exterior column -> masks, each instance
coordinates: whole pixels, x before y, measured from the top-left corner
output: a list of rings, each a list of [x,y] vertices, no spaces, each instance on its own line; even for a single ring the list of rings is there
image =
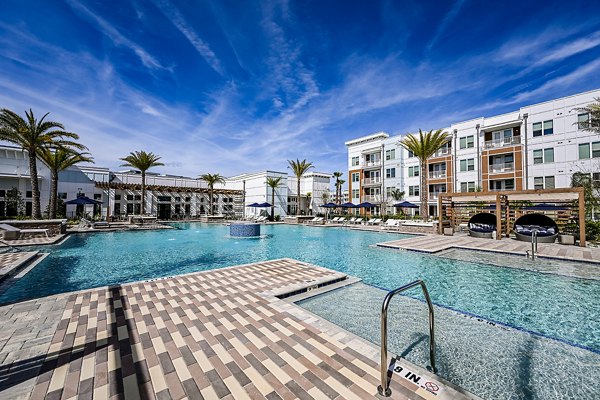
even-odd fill
[[[443,234],[443,226],[442,221],[443,223],[442,216],[442,201],[443,197],[441,194],[438,198],[438,232],[439,234]]]
[[[583,188],[580,188],[579,193],[578,206],[579,210],[580,240],[580,247],[586,247],[585,228],[585,205],[584,192]]]
[[[528,164],[528,146],[527,127],[528,113],[523,113],[524,128],[523,132],[524,136],[524,178],[523,176],[524,184],[524,189],[528,191],[528,176],[529,178],[528,169],[529,165]]]
[[[497,240],[501,240],[502,234],[502,225],[501,204],[501,197],[499,192],[497,192],[496,195],[496,215],[497,221],[496,234],[496,238]]]
[[[477,164],[478,170],[478,187],[482,189],[483,189],[482,180],[481,162],[482,154],[480,148],[480,138],[479,140],[480,132],[480,124],[477,124],[476,127],[477,150]]]

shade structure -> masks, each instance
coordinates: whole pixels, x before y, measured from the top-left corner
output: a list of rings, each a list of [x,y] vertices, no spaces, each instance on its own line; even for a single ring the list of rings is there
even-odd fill
[[[411,208],[419,208],[419,206],[413,203],[407,201],[403,201],[403,202],[395,204],[394,203],[394,207]]]
[[[89,198],[85,196],[82,196],[75,199],[71,200],[65,202],[65,204],[72,205],[90,205],[88,204],[97,205],[102,204],[102,202],[100,201],[94,200]]]
[[[536,205],[531,206],[523,207],[524,210],[529,210],[548,211],[568,210],[570,208],[563,206],[559,206],[551,204],[545,203],[541,203]]]
[[[364,202],[354,206],[357,208],[367,208],[374,207],[377,206],[369,202]]]
[[[260,203],[256,205],[255,206],[255,207],[264,208],[268,207],[272,207],[272,205],[270,203],[266,202],[264,203]]]
[[[320,205],[320,207],[325,208],[333,208],[338,207],[340,206],[334,203],[325,203],[327,204]]]
[[[257,207],[259,204],[255,202],[253,203],[252,203],[246,206],[249,207]]]
[[[355,208],[356,206],[356,205],[350,202],[348,202],[341,204],[340,207],[345,208]]]

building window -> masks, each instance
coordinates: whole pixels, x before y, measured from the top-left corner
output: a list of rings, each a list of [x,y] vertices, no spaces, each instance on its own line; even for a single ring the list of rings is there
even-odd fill
[[[137,201],[141,201],[141,195],[135,195],[135,200]]]
[[[395,168],[387,168],[386,171],[386,178],[395,178]]]
[[[352,157],[351,160],[351,165],[354,166],[358,166],[359,164],[359,158],[357,155],[356,157]]]
[[[360,189],[352,189],[352,197],[353,199],[358,198],[360,197],[359,190]]]
[[[410,150],[406,150],[408,151],[408,158],[410,158],[414,157],[414,153]]]
[[[59,199],[67,199],[67,193],[65,192],[59,192],[57,195]]]
[[[352,173],[352,182],[359,182],[360,178],[360,173]]]
[[[600,185],[600,172],[594,172],[592,175],[593,184],[594,183]]]
[[[599,158],[600,156],[600,142],[593,142],[591,147],[592,151],[592,158]]]
[[[94,200],[101,200],[102,198],[102,194],[94,194]]]
[[[589,159],[590,157],[590,144],[588,143],[582,143],[584,144],[579,144],[579,159]]]
[[[412,166],[408,168],[408,176],[411,177],[415,177],[419,176],[420,170],[421,169],[417,166]]]
[[[580,113],[582,114],[578,114],[577,119],[578,125],[578,129],[584,129],[588,127],[589,125],[590,114],[588,113]]]
[[[554,189],[555,187],[555,177],[553,176],[546,176],[545,179],[545,188],[548,189]]]
[[[32,196],[32,191],[26,191],[26,196],[24,197],[28,198],[31,198]]]
[[[533,137],[538,137],[544,135],[548,135],[553,134],[553,120],[545,120],[547,121],[533,123]]]
[[[419,196],[419,186],[417,185],[415,186],[409,186],[409,196]]]
[[[549,148],[545,149],[533,150],[533,156],[534,164],[551,163],[555,162],[554,161],[554,149],[553,148]]]
[[[6,193],[6,190],[0,190],[0,197],[5,197]]]
[[[473,181],[471,182],[460,182],[461,192],[475,192],[475,182]]]
[[[395,149],[389,149],[391,150],[386,150],[386,160],[394,160],[395,158]]]
[[[474,146],[474,137],[473,135],[469,135],[471,136],[461,137],[459,141],[459,145],[460,149],[471,148],[475,147]]]
[[[134,197],[133,195],[127,195],[127,200],[129,201],[133,201]]]
[[[121,200],[121,194],[115,194],[114,199],[115,197],[115,201],[120,200]]]
[[[544,178],[542,177],[534,177],[534,188],[535,190],[539,190],[544,189]]]
[[[462,159],[464,160],[460,160],[460,170],[461,172],[470,171],[474,171],[474,159]]]

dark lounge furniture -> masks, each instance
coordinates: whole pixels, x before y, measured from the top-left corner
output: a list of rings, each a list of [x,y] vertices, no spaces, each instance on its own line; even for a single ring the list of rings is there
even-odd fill
[[[471,236],[479,238],[492,238],[493,231],[496,231],[496,215],[489,213],[482,212],[475,215],[470,219],[468,224],[469,234]]]
[[[542,214],[534,213],[524,215],[517,219],[515,223],[514,230],[517,240],[526,241],[530,242],[534,231],[537,231],[538,243],[554,243],[559,233],[557,224],[549,217]]]

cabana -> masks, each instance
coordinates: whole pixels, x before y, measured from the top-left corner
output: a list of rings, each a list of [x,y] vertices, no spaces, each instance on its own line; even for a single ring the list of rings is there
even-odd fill
[[[468,222],[473,215],[482,212],[492,212],[496,220],[496,239],[499,240],[510,235],[520,217],[533,213],[540,214],[550,214],[551,218],[546,215],[556,226],[556,234],[562,226],[574,221],[578,222],[579,234],[579,246],[586,247],[585,232],[585,210],[584,189],[580,187],[538,190],[492,191],[476,192],[442,193],[438,195],[438,233],[443,234],[444,227],[449,225],[452,229]],[[546,221],[541,226],[553,226]],[[550,233],[552,229],[545,232]],[[540,235],[540,239],[544,236]]]
[[[495,215],[490,213],[482,212],[477,214],[470,218],[468,225],[469,235],[474,237],[483,238],[492,238],[493,234],[496,230],[497,219]]]
[[[534,232],[537,232],[537,241],[541,243],[554,243],[558,235],[559,230],[556,222],[546,215],[535,213],[530,214],[525,214],[517,219],[514,225],[514,230],[517,240],[531,242],[531,239]]]

